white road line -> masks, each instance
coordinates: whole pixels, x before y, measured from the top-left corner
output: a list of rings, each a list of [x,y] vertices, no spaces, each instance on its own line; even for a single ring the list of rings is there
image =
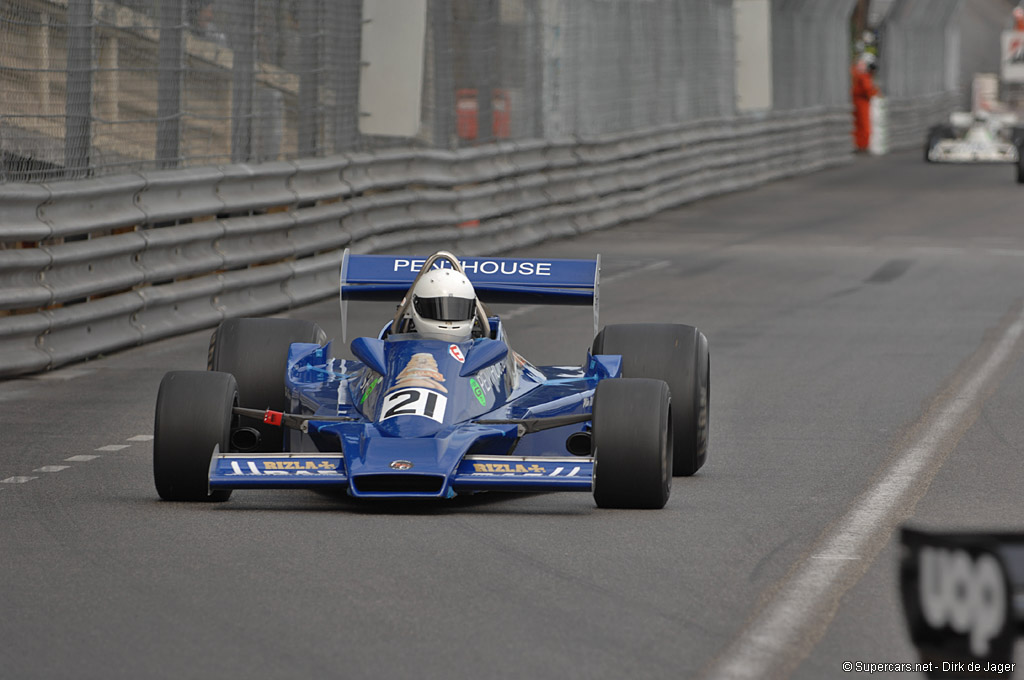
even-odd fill
[[[601,279],[601,283],[613,283],[640,273],[644,273],[667,267],[672,263],[668,261],[658,261],[645,265],[635,270],[627,270]]]
[[[129,438],[125,441],[137,442],[141,442],[150,441],[154,439],[154,435],[143,434],[141,435],[137,435]]]
[[[44,373],[32,376],[27,376],[28,379],[39,381],[66,381],[89,375],[94,373],[99,369],[93,368],[64,368],[60,370]]]
[[[971,252],[970,250],[965,248],[945,246],[913,246],[908,249],[912,253],[946,255],[958,255]]]
[[[84,455],[76,455],[65,459],[65,462],[86,462],[94,460],[101,457],[94,455]]]
[[[519,306],[505,312],[500,315],[503,321],[521,316],[540,308],[540,305],[526,305],[522,306]]]
[[[27,476],[15,476],[0,480],[0,483],[9,484],[19,484],[28,482],[32,480],[38,479],[37,477]]]
[[[57,472],[67,469],[72,466],[54,465],[47,465],[33,470],[33,472],[44,472],[48,473]]]
[[[912,510],[917,495],[932,481],[944,458],[976,416],[976,410],[992,379],[1002,373],[1024,331],[1024,315],[1019,315],[1005,331],[979,367],[962,385],[957,393],[948,396],[931,408],[915,433],[917,439],[898,455],[881,477],[858,498],[846,514],[833,524],[831,531],[821,537],[809,554],[829,559],[805,559],[797,563],[775,593],[748,623],[740,634],[701,674],[700,678],[738,680],[786,677],[813,648],[822,635],[839,605],[842,594],[857,582],[889,538],[898,522]]]
[[[94,449],[96,451],[117,451],[125,449],[130,447],[130,445],[122,444],[115,444],[113,445],[107,445]]]

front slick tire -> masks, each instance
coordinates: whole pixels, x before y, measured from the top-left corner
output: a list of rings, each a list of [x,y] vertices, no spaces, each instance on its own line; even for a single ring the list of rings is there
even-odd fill
[[[671,399],[668,386],[664,381],[652,379],[608,379],[598,383],[594,398],[592,429],[592,443],[594,455],[594,498],[600,508],[660,509],[665,506],[670,494],[672,478],[672,440]]]
[[[931,163],[935,162],[930,158],[930,153],[935,146],[940,142],[947,139],[955,139],[956,135],[951,127],[943,125],[938,125],[930,128],[928,132],[927,139],[924,149],[924,158],[925,162]]]
[[[201,371],[175,371],[166,373],[160,385],[157,400],[154,430],[153,459],[154,480],[159,496],[166,501],[219,502],[228,500],[231,490],[209,491],[209,470],[214,447],[219,445],[221,452],[228,452],[233,415],[232,409],[237,403],[238,388],[234,377],[228,373]]]

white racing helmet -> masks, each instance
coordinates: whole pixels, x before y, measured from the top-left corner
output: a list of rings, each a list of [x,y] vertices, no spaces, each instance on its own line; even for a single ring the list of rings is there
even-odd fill
[[[411,292],[410,311],[417,332],[425,338],[456,342],[468,340],[471,336],[477,308],[477,302],[474,287],[464,273],[451,269],[444,268],[430,270],[421,277]]]

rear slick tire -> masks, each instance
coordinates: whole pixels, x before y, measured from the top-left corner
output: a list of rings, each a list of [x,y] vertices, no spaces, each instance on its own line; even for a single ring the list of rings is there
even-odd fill
[[[238,383],[239,407],[262,410],[288,411],[290,405],[285,392],[285,378],[289,350],[292,343],[307,343],[324,344],[327,335],[315,322],[292,319],[262,318],[237,318],[223,321],[211,336],[208,358],[208,370],[231,373]],[[284,450],[285,429],[250,419],[245,424],[259,432],[260,440],[253,453],[276,453]]]
[[[591,354],[621,355],[622,359],[621,374],[623,378],[652,378],[666,381],[671,392],[673,407],[673,476],[692,476],[703,466],[707,459],[709,436],[710,392],[710,359],[707,338],[696,327],[679,324],[619,324],[606,326],[595,338]]]

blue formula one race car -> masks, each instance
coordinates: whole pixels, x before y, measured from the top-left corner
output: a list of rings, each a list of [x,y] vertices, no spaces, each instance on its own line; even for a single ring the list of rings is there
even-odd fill
[[[699,470],[707,458],[710,373],[707,338],[693,326],[669,324],[609,325],[598,333],[582,366],[536,367],[514,351],[499,317],[489,315],[476,294],[493,303],[593,305],[596,331],[600,261],[457,257],[442,251],[424,259],[346,253],[340,270],[343,337],[347,300],[379,300],[399,304],[393,319],[375,338],[358,337],[349,345],[354,359],[337,359],[317,323],[292,319],[248,318],[225,320],[211,337],[207,371],[176,371],[165,374],[157,398],[154,439],[154,478],[160,498],[173,501],[225,501],[234,489],[337,488],[356,498],[445,498],[486,491],[591,491],[598,506],[613,508],[661,508],[667,503],[673,476],[690,476]]]

